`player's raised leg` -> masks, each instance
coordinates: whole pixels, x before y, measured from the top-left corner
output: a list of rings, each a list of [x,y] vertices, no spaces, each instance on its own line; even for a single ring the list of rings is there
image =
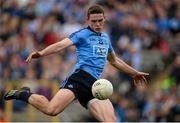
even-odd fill
[[[116,122],[116,118],[113,106],[112,105],[112,104],[109,99],[105,100],[103,100],[93,99],[89,101],[88,106],[89,109],[92,114],[97,120],[105,122]]]
[[[64,110],[75,98],[75,96],[73,92],[67,89],[60,89],[58,92],[53,98],[50,102],[43,96],[42,95],[32,94],[29,99],[29,103],[44,113],[51,116],[55,116]]]

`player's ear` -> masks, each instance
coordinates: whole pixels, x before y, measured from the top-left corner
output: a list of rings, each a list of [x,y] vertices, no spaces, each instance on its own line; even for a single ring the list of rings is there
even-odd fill
[[[104,16],[104,22],[106,22],[106,16]]]

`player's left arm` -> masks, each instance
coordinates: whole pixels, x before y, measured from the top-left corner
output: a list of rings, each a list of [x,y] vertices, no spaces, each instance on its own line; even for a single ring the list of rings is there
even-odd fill
[[[134,84],[137,85],[142,85],[147,84],[147,80],[146,80],[145,76],[149,75],[148,73],[140,72],[136,70],[126,63],[121,59],[117,57],[114,51],[110,52],[112,53],[108,53],[107,59],[111,65],[118,69],[119,70],[124,72],[130,75],[134,80]]]

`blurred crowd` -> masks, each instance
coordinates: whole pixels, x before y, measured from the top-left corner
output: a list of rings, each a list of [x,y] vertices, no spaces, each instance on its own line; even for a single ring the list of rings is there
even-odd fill
[[[29,86],[32,90],[34,92],[45,95],[49,99],[51,99],[53,95],[50,85],[53,82],[59,83],[69,75],[76,61],[76,56],[75,49],[73,46],[57,54],[41,58],[37,60],[33,60],[29,65],[25,61],[29,53],[36,50],[40,50],[51,44],[56,42],[68,36],[72,33],[86,26],[86,13],[87,9],[90,5],[98,3],[104,7],[106,14],[106,21],[105,30],[110,36],[114,49],[119,57],[138,70],[151,73],[148,79],[150,81],[149,85],[154,85],[153,81],[163,74],[167,75],[166,78],[161,81],[159,86],[152,86],[150,91],[144,87],[134,87],[132,80],[129,76],[116,70],[107,64],[102,77],[106,78],[112,82],[114,87],[114,93],[111,99],[113,103],[119,121],[139,121],[143,122],[150,121],[180,121],[180,103],[179,99],[180,95],[180,88],[179,84],[180,80],[180,0],[0,0],[0,93],[0,121],[4,119],[3,114],[5,105],[2,97],[7,87],[7,83],[17,81],[23,86]],[[23,106],[19,107],[19,101],[14,109],[18,110]],[[18,88],[16,85],[14,88]]]

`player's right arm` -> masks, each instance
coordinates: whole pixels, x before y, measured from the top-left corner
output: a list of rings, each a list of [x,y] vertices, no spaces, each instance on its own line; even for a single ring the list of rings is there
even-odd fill
[[[149,73],[140,72],[136,70],[130,66],[122,60],[116,56],[115,52],[114,51],[108,54],[108,58],[107,58],[111,65],[118,69],[119,70],[120,70],[130,75],[134,80],[134,84],[137,85],[142,85],[146,84],[145,85],[147,84],[147,80],[146,80],[145,76],[149,75]]]
[[[31,53],[26,60],[26,62],[28,62],[32,60],[33,59],[45,56],[56,53],[60,51],[65,48],[69,47],[69,46],[73,45],[73,42],[68,38],[66,38],[58,42],[51,45],[50,45],[44,49],[40,51],[36,51]]]

